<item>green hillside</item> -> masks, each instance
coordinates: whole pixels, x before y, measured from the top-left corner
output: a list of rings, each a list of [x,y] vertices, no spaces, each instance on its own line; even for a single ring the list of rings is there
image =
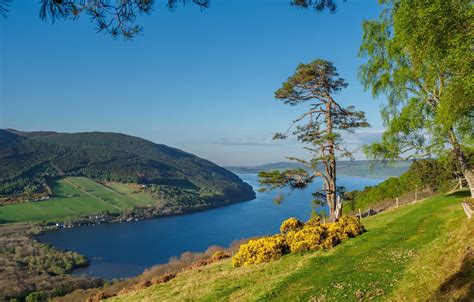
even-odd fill
[[[50,199],[36,202],[29,202],[10,205],[0,207],[0,222],[45,221],[62,221],[70,219],[76,219],[84,216],[107,212],[110,213],[120,213],[138,206],[156,206],[159,202],[150,195],[143,192],[139,192],[135,193],[132,191],[127,192],[128,185],[116,183],[112,186],[106,186],[84,177],[69,177],[57,180],[52,185],[53,191],[53,195]]]
[[[255,195],[250,185],[246,184],[235,174],[206,160],[180,150],[135,137],[117,133],[93,132],[81,133],[27,132],[0,129],[0,200],[0,204],[11,204],[48,197],[52,197],[61,204],[61,196],[55,196],[58,184],[54,183],[56,179],[66,177],[86,177],[94,180],[121,183],[133,183],[147,185],[149,193],[158,194],[158,198],[179,204],[186,200],[192,203],[187,206],[193,207],[202,204],[213,206],[252,199]],[[132,207],[132,203],[129,198],[117,202],[120,209]],[[22,205],[19,209],[36,208],[44,207],[36,205]],[[134,206],[140,206],[140,199],[132,198]],[[103,206],[98,202],[97,207],[110,209],[111,205]],[[12,211],[17,208],[5,208],[3,212]],[[89,180],[86,185],[92,187],[95,183]],[[87,202],[82,195],[81,202]],[[45,203],[45,208],[50,203]],[[114,203],[106,200],[110,204]]]
[[[232,268],[230,259],[183,272],[169,282],[113,298],[110,301],[305,301],[352,301],[367,300],[384,301],[402,300],[406,301],[445,300],[469,301],[474,295],[474,274],[472,248],[474,244],[474,222],[467,219],[459,203],[468,194],[458,193],[450,195],[443,195],[364,219],[363,223],[368,231],[363,235],[347,241],[331,250],[302,254],[289,254],[279,260],[264,264],[240,268]]]

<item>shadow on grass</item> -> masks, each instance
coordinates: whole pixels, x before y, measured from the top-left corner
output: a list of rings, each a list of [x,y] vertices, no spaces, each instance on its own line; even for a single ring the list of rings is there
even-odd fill
[[[458,197],[470,197],[470,191],[466,189],[466,190],[457,191],[449,194],[447,194],[447,196]]]
[[[446,300],[453,301],[472,301],[474,294],[474,252],[472,248],[468,248],[464,257],[462,265],[459,271],[455,273],[442,284],[440,286],[437,290],[433,297],[432,297],[434,301],[442,301]],[[453,299],[453,295],[457,292],[463,292],[462,296]]]

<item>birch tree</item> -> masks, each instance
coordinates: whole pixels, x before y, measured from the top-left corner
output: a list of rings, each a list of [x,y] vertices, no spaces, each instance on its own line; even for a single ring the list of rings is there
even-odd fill
[[[424,157],[444,154],[447,148],[456,155],[461,172],[465,177],[474,198],[474,182],[473,159],[468,157],[474,148],[474,71],[474,54],[472,50],[474,43],[474,34],[472,27],[474,20],[474,11],[470,0],[447,1],[443,0],[417,1],[401,0],[382,0],[385,8],[378,20],[369,20],[363,23],[363,39],[359,54],[368,60],[360,69],[360,78],[366,89],[371,89],[374,96],[387,99],[383,106],[382,113],[386,128],[381,141],[366,147],[366,153],[374,158],[383,160],[406,159],[412,157]]]

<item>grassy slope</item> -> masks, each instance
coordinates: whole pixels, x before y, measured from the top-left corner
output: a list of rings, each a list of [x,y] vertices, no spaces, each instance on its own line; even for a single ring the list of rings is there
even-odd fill
[[[54,196],[49,200],[11,205],[0,207],[0,222],[11,222],[32,221],[30,222],[65,220],[82,216],[95,214],[106,211],[113,213],[117,213],[125,209],[129,209],[135,206],[144,206],[156,203],[151,196],[145,193],[135,193],[125,184],[114,183],[109,186],[105,186],[87,178],[81,177],[68,177],[57,181],[53,185],[53,190]]]
[[[446,294],[467,298],[468,282],[472,285],[473,276],[471,259],[471,266],[466,266],[466,261],[460,278],[450,284],[448,279],[460,269],[467,246],[474,246],[474,222],[467,220],[460,206],[461,195],[450,195],[437,197],[368,218],[362,221],[369,231],[359,237],[349,240],[329,251],[302,254],[288,255],[277,261],[265,264],[242,268],[234,269],[228,260],[205,267],[187,271],[169,282],[113,299],[115,301],[185,301],[246,300],[307,301],[312,298],[316,301],[324,301],[377,300],[403,300],[407,301],[433,299],[446,300]]]

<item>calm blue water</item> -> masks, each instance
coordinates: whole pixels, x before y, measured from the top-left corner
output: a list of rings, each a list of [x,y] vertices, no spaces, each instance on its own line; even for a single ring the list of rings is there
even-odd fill
[[[211,245],[227,246],[238,239],[277,233],[281,222],[290,217],[296,217],[302,220],[309,219],[311,212],[311,192],[321,188],[321,182],[316,182],[309,188],[302,191],[295,191],[280,205],[276,205],[273,201],[276,192],[257,193],[257,198],[251,201],[236,204],[202,212],[172,217],[151,219],[134,222],[107,224],[61,230],[44,234],[39,239],[44,242],[50,243],[59,248],[76,251],[92,259],[90,267],[76,270],[74,274],[85,274],[110,279],[134,276],[143,272],[145,268],[168,261],[171,256],[178,256],[185,251],[200,252],[204,251]],[[338,182],[349,190],[361,189],[366,186],[379,183],[381,179],[373,179],[346,177],[339,177]],[[258,189],[256,174],[241,174],[241,178]]]

